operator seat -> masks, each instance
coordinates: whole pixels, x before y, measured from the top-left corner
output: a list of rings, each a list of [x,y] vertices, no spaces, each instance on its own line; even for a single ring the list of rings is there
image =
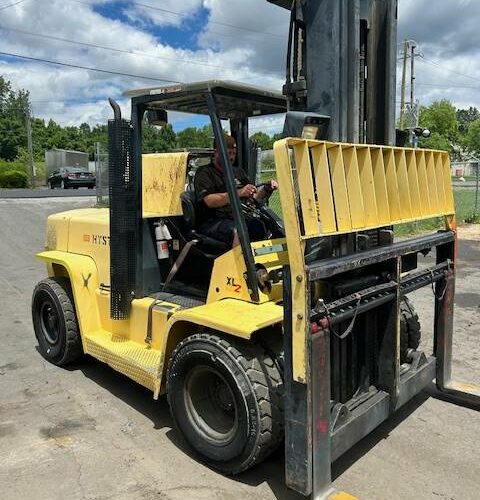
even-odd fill
[[[195,249],[199,250],[207,256],[213,258],[229,250],[230,247],[225,243],[221,241],[199,233],[196,230],[196,204],[197,204],[195,191],[191,190],[187,190],[181,194],[181,201],[183,213],[184,231],[184,235],[187,241],[191,241],[196,240]]]

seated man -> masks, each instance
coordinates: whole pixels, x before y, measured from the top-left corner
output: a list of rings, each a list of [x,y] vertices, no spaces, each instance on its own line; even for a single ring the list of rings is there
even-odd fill
[[[198,229],[200,233],[222,241],[232,246],[236,246],[239,242],[227,191],[218,148],[215,148],[213,161],[208,165],[201,167],[196,173],[194,182],[196,195],[199,202],[198,213],[199,222]],[[244,170],[239,167],[233,167],[238,196],[245,199],[252,198],[258,200],[267,199],[279,185],[273,179],[258,189],[249,180]],[[266,231],[263,222],[258,219],[247,219],[246,223],[251,240],[263,240],[266,236]],[[233,165],[236,155],[236,141],[231,135],[225,137],[228,150],[229,160]]]

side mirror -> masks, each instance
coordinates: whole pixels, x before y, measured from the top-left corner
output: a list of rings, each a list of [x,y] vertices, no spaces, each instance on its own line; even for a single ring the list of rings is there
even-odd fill
[[[166,110],[160,109],[156,109],[152,110],[147,110],[145,114],[145,118],[147,122],[151,125],[162,127],[166,126],[168,123],[168,115]]]

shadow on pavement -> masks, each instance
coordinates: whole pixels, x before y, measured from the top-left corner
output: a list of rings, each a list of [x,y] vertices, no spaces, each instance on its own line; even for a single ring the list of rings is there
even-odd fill
[[[189,457],[196,459],[194,454],[182,437],[180,433],[173,429],[173,422],[169,413],[167,400],[165,396],[161,396],[158,401],[153,400],[151,391],[143,387],[104,364],[86,355],[82,361],[65,368],[70,371],[80,370],[88,378],[120,399],[152,421],[154,429],[171,428],[166,435],[174,445],[180,449]],[[332,464],[332,481],[338,478],[356,462],[371,450],[380,442],[388,437],[392,430],[419,408],[430,397],[428,393],[422,392],[408,402],[386,421]],[[235,481],[249,485],[254,487],[266,482],[274,495],[279,500],[300,500],[306,498],[285,487],[284,480],[284,465],[283,446],[265,461],[252,469],[232,478]]]

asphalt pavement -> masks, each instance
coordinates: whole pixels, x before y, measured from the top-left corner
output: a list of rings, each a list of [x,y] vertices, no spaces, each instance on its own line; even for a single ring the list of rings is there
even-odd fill
[[[150,392],[92,358],[86,358],[67,369],[58,368],[46,362],[37,351],[30,315],[31,294],[35,284],[46,276],[45,266],[34,258],[34,253],[43,250],[46,217],[49,213],[93,205],[95,199],[78,198],[77,193],[68,191],[70,198],[0,200],[0,284],[2,291],[0,306],[0,499],[5,500],[238,500],[300,500],[299,496],[285,488],[283,476],[284,461],[281,451],[253,470],[234,478],[224,477],[192,459],[179,434],[173,428],[165,396],[154,402]],[[364,500],[478,500],[480,484],[480,413],[442,401],[430,390],[415,397],[394,416],[354,447],[333,465],[334,486]],[[480,381],[480,232],[474,227],[460,242],[457,287],[454,375],[467,381]],[[433,297],[431,290],[425,288],[413,298],[424,328],[422,344],[428,351],[431,339]]]
[[[88,196],[96,196],[96,189],[81,188],[75,189],[51,189],[47,187],[38,187],[34,189],[0,189],[0,199],[4,199],[17,198],[21,199],[38,198],[72,198]]]

